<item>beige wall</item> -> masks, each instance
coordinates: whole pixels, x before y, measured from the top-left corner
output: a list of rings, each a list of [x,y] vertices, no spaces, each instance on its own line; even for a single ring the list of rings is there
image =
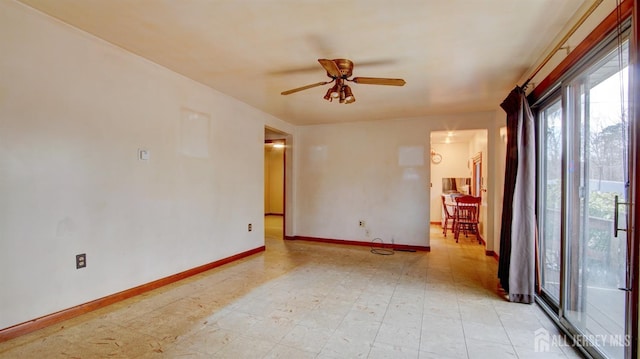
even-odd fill
[[[267,144],[265,147],[265,214],[283,214],[284,212],[283,202],[284,196],[284,149],[280,148],[275,148]]]
[[[4,328],[114,293],[263,245],[263,146],[265,125],[292,133],[293,127],[229,97],[11,1],[0,1],[0,12],[0,216],[0,328]],[[75,270],[75,254],[87,253],[87,268]],[[139,148],[145,148],[151,156],[147,161],[138,160]],[[187,108],[201,116],[193,122],[185,113]],[[253,223],[253,232],[247,232],[247,223]]]

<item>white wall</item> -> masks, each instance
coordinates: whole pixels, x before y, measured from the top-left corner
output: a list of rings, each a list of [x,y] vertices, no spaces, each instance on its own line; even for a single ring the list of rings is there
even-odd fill
[[[496,122],[497,132],[489,133],[489,136],[494,138],[496,157],[495,170],[496,174],[495,178],[496,194],[493,198],[494,202],[494,207],[497,215],[494,218],[494,224],[495,238],[492,247],[489,247],[489,243],[487,244],[487,248],[494,251],[499,255],[500,247],[500,231],[501,231],[503,200],[505,175],[506,159],[506,137],[502,137],[500,134],[500,128],[506,125],[506,116],[498,116],[501,114],[498,112],[495,120]]]
[[[0,329],[92,300],[263,245],[263,142],[265,125],[292,133],[292,127],[255,109],[14,2],[2,1],[0,7],[0,173]],[[188,155],[181,143],[183,109],[189,109],[202,114],[208,130],[201,134],[186,134],[186,139],[194,139],[200,143],[196,156]],[[87,253],[87,268],[76,270],[74,260],[77,253]],[[150,151],[150,161],[138,161],[138,148]],[[253,232],[247,232],[247,223],[253,223]]]
[[[296,131],[296,205],[295,218],[297,235],[332,239],[368,241],[379,236],[387,243],[393,237],[396,243],[423,246],[429,246],[430,196],[430,132],[470,129],[495,129],[495,111],[453,116],[435,116],[422,118],[299,127]],[[366,220],[369,237],[358,225],[358,220]],[[423,151],[422,163],[414,156],[416,151]],[[489,221],[493,222],[493,214],[490,207]],[[488,187],[493,189],[493,182],[489,181]],[[399,164],[401,156],[405,165]]]

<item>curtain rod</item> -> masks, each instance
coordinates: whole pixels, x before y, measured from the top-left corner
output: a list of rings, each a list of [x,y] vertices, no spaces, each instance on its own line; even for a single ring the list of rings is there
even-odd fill
[[[550,52],[540,64],[536,68],[533,72],[521,87],[522,89],[526,89],[529,83],[538,73],[551,59],[562,47],[568,40],[586,20],[604,0],[595,0],[593,4],[589,7],[579,20],[572,26],[566,34]]]

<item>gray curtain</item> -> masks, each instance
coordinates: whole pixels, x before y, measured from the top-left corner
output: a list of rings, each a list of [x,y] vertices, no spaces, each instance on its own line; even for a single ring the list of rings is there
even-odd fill
[[[498,276],[502,287],[507,293],[510,301],[524,303],[533,303],[535,295],[535,248],[536,244],[535,189],[536,184],[535,161],[535,135],[534,120],[523,89],[516,87],[503,102],[501,106],[507,114],[507,147],[503,206],[500,240],[500,252]]]

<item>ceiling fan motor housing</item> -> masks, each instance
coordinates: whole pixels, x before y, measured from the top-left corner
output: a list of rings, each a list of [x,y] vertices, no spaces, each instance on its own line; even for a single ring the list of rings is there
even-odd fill
[[[347,59],[333,59],[332,61],[336,64],[342,75],[342,79],[352,76],[353,69],[354,65],[353,62]],[[330,77],[333,77],[328,73],[326,74]]]

